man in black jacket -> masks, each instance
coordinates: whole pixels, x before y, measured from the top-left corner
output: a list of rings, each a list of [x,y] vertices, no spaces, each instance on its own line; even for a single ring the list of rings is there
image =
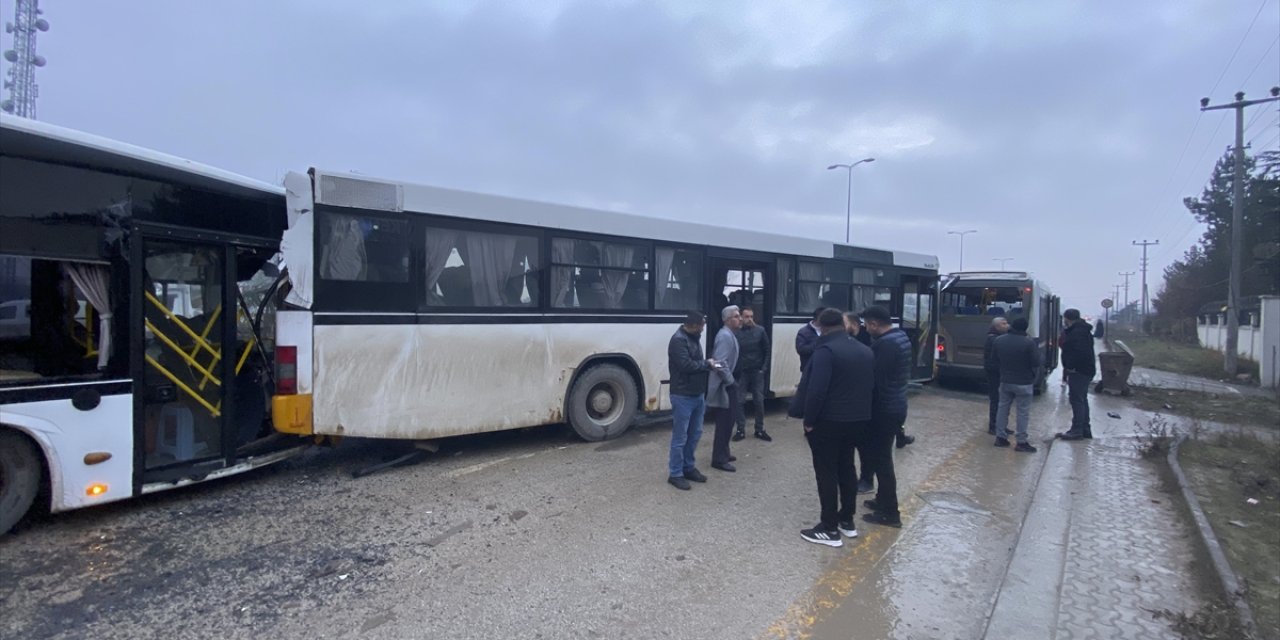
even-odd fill
[[[795,344],[796,351],[800,358],[802,375],[805,370],[807,364],[816,346],[819,335],[818,319],[821,313],[826,309],[819,307],[813,312],[813,320],[801,328],[796,335]]]
[[[1028,442],[1028,432],[1031,400],[1034,394],[1034,387],[1043,366],[1043,352],[1034,340],[1027,335],[1029,323],[1026,317],[1018,317],[1011,324],[1009,332],[995,339],[993,349],[1000,376],[1000,401],[998,409],[995,447],[1009,447],[1008,426],[1010,409],[1016,402],[1017,412],[1016,451],[1033,453],[1038,450]]]
[[[701,436],[706,408],[705,395],[708,385],[708,376],[714,365],[712,360],[704,359],[701,338],[706,323],[705,316],[698,312],[689,312],[683,326],[678,329],[669,341],[668,354],[673,427],[669,455],[668,482],[680,490],[690,490],[690,481],[706,482],[706,477],[695,466],[694,454]]]
[[[875,379],[872,418],[872,441],[869,449],[871,456],[869,462],[877,480],[876,498],[863,503],[873,512],[863,515],[863,521],[894,527],[902,527],[896,490],[896,474],[893,461],[893,449],[896,438],[899,449],[914,440],[904,434],[908,406],[906,392],[910,376],[912,353],[911,341],[904,331],[894,326],[889,311],[883,307],[873,306],[863,311],[862,316],[866,328],[873,338],[874,374]]]
[[[994,356],[994,345],[996,338],[1008,332],[1009,324],[1005,317],[996,317],[991,323],[986,339],[984,349],[984,370],[986,377],[989,400],[989,414],[988,431],[990,435],[996,435],[996,420],[1000,397],[999,386],[1000,382],[999,369]]]
[[[1071,429],[1057,436],[1065,440],[1093,439],[1088,401],[1088,388],[1096,374],[1096,364],[1091,326],[1081,318],[1080,312],[1076,309],[1068,309],[1062,314],[1066,327],[1061,345],[1062,354],[1061,358],[1068,387],[1069,399],[1073,414]]]
[[[745,438],[746,409],[746,394],[750,392],[755,413],[754,422],[754,434],[756,438],[766,441],[773,440],[764,429],[764,419],[765,375],[769,367],[771,354],[771,347],[767,331],[754,321],[754,310],[750,307],[743,307],[741,311],[742,325],[735,334],[739,347],[738,369],[735,373],[738,395],[737,402],[739,409],[736,415],[736,432],[733,437],[734,442]]]
[[[843,545],[841,536],[856,537],[857,533],[853,520],[856,506],[856,471],[853,459],[853,448],[866,444],[871,435],[870,424],[874,378],[874,358],[869,348],[848,337],[840,310],[827,309],[817,318],[821,333],[799,386],[804,395],[799,400],[806,439],[810,446],[821,507],[820,521],[815,527],[800,531],[806,541],[836,547]]]

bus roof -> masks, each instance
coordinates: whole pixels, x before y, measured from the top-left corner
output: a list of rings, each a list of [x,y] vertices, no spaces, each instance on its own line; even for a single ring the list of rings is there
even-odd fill
[[[284,196],[284,188],[175,156],[72,129],[19,117],[7,116],[0,121],[0,148],[7,155],[39,161],[90,167],[110,172],[180,184],[242,197],[264,196]]]
[[[1042,281],[1036,278],[1031,273],[1023,271],[975,271],[971,272],[955,272],[946,274],[946,288],[957,286],[999,286],[1003,283],[1014,284],[1031,284],[1040,295],[1053,295],[1052,290]]]
[[[540,202],[409,183],[372,179],[358,175],[312,169],[316,202],[336,206],[424,213],[654,240],[697,244],[823,258],[843,258],[937,271],[937,256],[856,246],[809,238],[774,234],[757,231]]]

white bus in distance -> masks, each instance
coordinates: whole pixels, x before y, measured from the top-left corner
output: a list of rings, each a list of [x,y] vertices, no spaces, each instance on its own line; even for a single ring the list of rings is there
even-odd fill
[[[666,345],[689,309],[707,313],[706,341],[713,341],[722,306],[751,305],[773,341],[770,396],[791,396],[801,375],[793,339],[818,306],[860,310],[875,303],[888,307],[915,343],[914,379],[932,379],[936,320],[937,259],[931,256],[671,220],[542,203],[314,170],[285,178],[290,223],[281,246],[290,283],[276,322],[277,385],[272,407],[275,428],[283,433],[420,440],[565,422],[588,441],[621,435],[638,413],[669,410]]]

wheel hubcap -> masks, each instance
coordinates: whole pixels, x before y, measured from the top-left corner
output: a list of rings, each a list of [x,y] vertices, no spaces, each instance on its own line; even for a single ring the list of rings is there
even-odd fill
[[[587,411],[592,421],[601,425],[606,426],[617,420],[623,409],[622,392],[619,386],[611,382],[601,382],[593,387],[587,398]]]

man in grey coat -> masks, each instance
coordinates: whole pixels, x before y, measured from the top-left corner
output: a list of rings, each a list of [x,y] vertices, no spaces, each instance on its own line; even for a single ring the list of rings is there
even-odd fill
[[[711,467],[722,471],[733,472],[737,469],[730,463],[735,459],[730,453],[729,443],[734,427],[737,395],[736,382],[732,373],[738,365],[739,347],[735,334],[742,321],[738,306],[730,305],[721,311],[722,326],[714,338],[712,358],[716,365],[709,379],[706,404],[714,417],[715,425]]]

